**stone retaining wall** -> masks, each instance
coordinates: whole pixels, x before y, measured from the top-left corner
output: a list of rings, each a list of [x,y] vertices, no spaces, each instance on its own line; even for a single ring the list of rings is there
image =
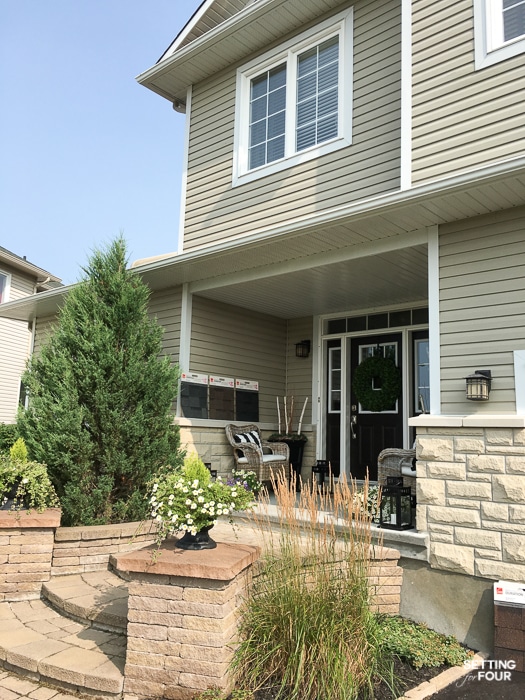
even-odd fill
[[[39,598],[42,584],[50,579],[51,565],[55,530],[60,523],[61,511],[57,509],[50,509],[41,514],[34,511],[0,511],[0,601],[17,601]]]
[[[101,570],[107,569],[110,555],[139,549],[153,542],[155,538],[155,530],[151,521],[95,526],[61,527],[56,530],[53,552],[51,575],[55,576]]]
[[[434,568],[495,580],[525,581],[525,430],[521,428],[475,427],[418,427],[417,470],[417,530],[428,530],[430,542],[429,564]]]

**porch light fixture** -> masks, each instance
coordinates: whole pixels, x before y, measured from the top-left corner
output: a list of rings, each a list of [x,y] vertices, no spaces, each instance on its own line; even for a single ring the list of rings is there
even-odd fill
[[[470,400],[479,401],[484,401],[488,400],[491,387],[491,370],[476,370],[476,372],[466,377],[466,398]]]
[[[402,477],[387,477],[387,484],[382,487],[380,509],[380,528],[399,530],[404,530],[413,528],[412,519],[412,505],[413,501],[410,487],[404,487]]]
[[[296,357],[304,358],[308,358],[310,353],[311,344],[311,340],[303,340],[295,344]]]

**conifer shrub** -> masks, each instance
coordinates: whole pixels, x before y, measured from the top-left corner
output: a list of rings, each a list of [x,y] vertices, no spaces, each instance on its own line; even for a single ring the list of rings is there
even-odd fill
[[[33,357],[23,379],[29,391],[29,407],[19,411],[18,428],[26,443],[31,459],[47,464],[49,474],[61,501],[64,525],[90,525],[143,519],[148,516],[147,484],[164,464],[176,466],[181,462],[178,433],[173,424],[171,408],[177,392],[178,370],[167,357],[162,357],[162,329],[156,320],[148,317],[149,290],[137,274],[128,268],[125,242],[119,238],[103,250],[96,250],[83,270],[84,278],[69,291],[55,327],[38,355]]]

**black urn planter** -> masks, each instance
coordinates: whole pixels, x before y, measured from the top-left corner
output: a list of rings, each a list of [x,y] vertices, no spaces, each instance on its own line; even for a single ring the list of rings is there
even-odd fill
[[[181,539],[177,540],[175,546],[178,548],[188,550],[197,550],[212,549],[217,547],[217,543],[209,536],[209,531],[212,529],[213,525],[204,527],[194,535],[187,531]]]
[[[21,482],[17,481],[11,486],[9,490],[3,493],[0,502],[0,510],[10,510],[14,504],[17,493],[19,487]]]

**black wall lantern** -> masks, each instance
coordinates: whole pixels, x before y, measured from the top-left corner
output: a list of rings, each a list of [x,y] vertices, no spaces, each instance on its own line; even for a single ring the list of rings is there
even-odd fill
[[[402,477],[387,477],[387,484],[382,487],[381,493],[380,516],[380,527],[389,529],[404,530],[413,528],[412,519],[412,504],[411,487],[403,487],[403,481]]]
[[[491,370],[476,370],[474,373],[466,377],[466,398],[470,400],[479,401],[484,401],[489,399],[489,397],[491,386]]]
[[[304,340],[295,344],[296,357],[307,358],[309,357],[311,344],[310,340]]]

